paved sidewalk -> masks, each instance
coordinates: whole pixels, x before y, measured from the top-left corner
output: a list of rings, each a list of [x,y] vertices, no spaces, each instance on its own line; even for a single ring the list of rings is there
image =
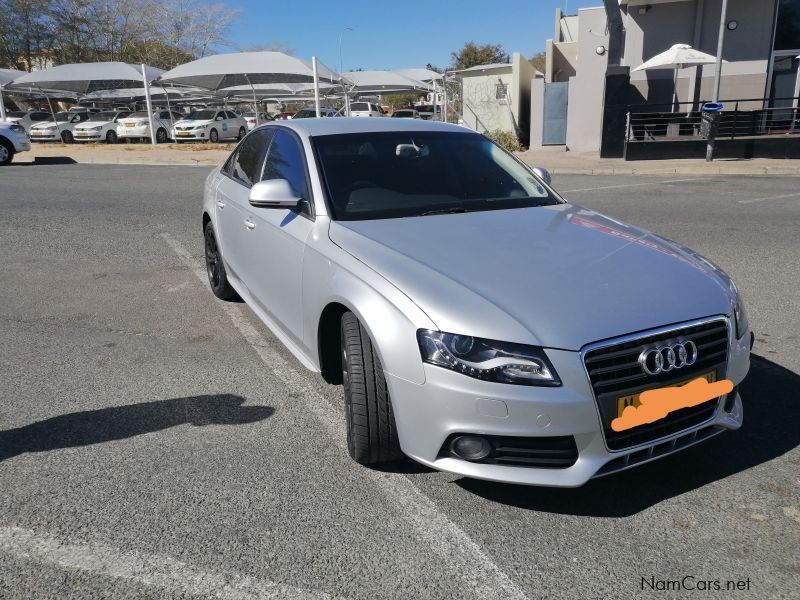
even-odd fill
[[[680,159],[637,161],[625,161],[621,159],[601,159],[594,153],[564,151],[561,146],[541,149],[531,150],[517,154],[528,164],[545,168],[554,174],[621,175],[669,175],[673,174],[682,175],[800,175],[800,160],[762,159],[721,159],[708,163],[703,160],[693,159]]]
[[[601,159],[593,153],[566,152],[559,147],[525,151],[518,156],[529,164],[546,168],[554,174],[627,175],[635,174],[646,175],[800,175],[800,160],[753,159],[749,160],[717,160],[711,163],[695,159],[652,161],[624,161],[620,159]],[[53,144],[35,143],[32,151],[20,154],[15,158],[15,162],[72,162],[94,164],[117,164],[214,166],[225,160],[234,146],[230,144],[169,144],[154,146],[144,143],[111,145],[99,144]]]

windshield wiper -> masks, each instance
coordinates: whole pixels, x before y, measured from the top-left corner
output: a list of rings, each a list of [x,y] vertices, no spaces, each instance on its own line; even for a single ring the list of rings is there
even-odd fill
[[[424,212],[417,216],[424,216],[446,214],[456,214],[461,213],[472,212],[464,207],[451,207],[447,208],[439,209]]]

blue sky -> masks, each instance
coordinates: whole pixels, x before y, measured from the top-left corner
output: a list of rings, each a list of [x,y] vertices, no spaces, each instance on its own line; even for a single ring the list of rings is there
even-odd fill
[[[228,4],[241,10],[242,14],[231,31],[231,40],[241,48],[278,42],[288,45],[297,56],[308,58],[314,54],[332,69],[339,69],[338,37],[343,28],[352,27],[343,34],[342,51],[344,71],[361,68],[366,70],[425,66],[428,62],[443,67],[449,65],[451,53],[470,40],[480,43],[501,43],[509,53],[517,51],[528,57],[544,49],[545,41],[553,35],[555,7],[562,6],[572,13],[583,7],[602,5],[602,0],[526,0],[438,0],[402,0],[394,2],[320,1],[271,2],[267,0],[225,0]]]

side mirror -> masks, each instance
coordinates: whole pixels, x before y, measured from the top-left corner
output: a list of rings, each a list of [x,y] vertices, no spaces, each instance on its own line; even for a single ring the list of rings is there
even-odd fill
[[[552,177],[548,170],[538,167],[534,167],[532,170],[538,177],[548,185],[551,185]]]
[[[215,120],[217,121],[221,121],[224,120],[224,117],[220,116],[217,116]]]
[[[273,179],[258,182],[250,188],[249,201],[252,206],[266,208],[297,209],[302,199],[296,196],[293,192],[287,180],[283,179]]]

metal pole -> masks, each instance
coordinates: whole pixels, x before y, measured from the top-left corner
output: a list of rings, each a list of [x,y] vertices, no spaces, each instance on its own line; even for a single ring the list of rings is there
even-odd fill
[[[260,119],[260,115],[256,95],[255,89],[246,73],[245,77],[252,90],[253,103],[253,107],[255,114],[256,127],[261,124]]]
[[[717,53],[716,58],[716,68],[714,84],[714,88],[712,102],[718,103],[721,81],[722,56],[724,44],[724,37],[726,29],[727,12],[728,0],[722,0],[722,4],[719,29]],[[708,140],[706,156],[706,161],[711,162],[713,158],[715,142],[714,135],[711,135]]]
[[[342,41],[343,35],[345,31],[353,31],[353,28],[349,27],[346,27],[340,32],[338,41],[339,55],[339,72],[340,75],[343,69],[342,50]]]
[[[3,93],[3,88],[4,87],[0,86],[0,122],[5,122],[6,118],[6,114],[5,107],[2,95]]]
[[[312,56],[313,85],[314,89],[314,94],[316,113],[317,118],[321,117],[320,104],[319,89],[318,68],[317,60],[316,56]]]
[[[445,71],[443,75],[443,102],[444,106],[443,110],[444,112],[443,116],[443,120],[446,124],[448,121],[448,104],[447,81],[447,71]]]
[[[141,64],[141,69],[147,109],[150,135],[152,145],[156,145],[157,143],[156,137],[157,133],[154,129],[153,113],[152,104],[150,93],[149,81],[146,72],[145,64]]]
[[[43,93],[47,101],[50,112],[57,129],[60,138],[61,132],[60,126],[57,121],[53,109],[52,104],[48,95],[42,91],[41,87],[37,86],[40,92]]]

